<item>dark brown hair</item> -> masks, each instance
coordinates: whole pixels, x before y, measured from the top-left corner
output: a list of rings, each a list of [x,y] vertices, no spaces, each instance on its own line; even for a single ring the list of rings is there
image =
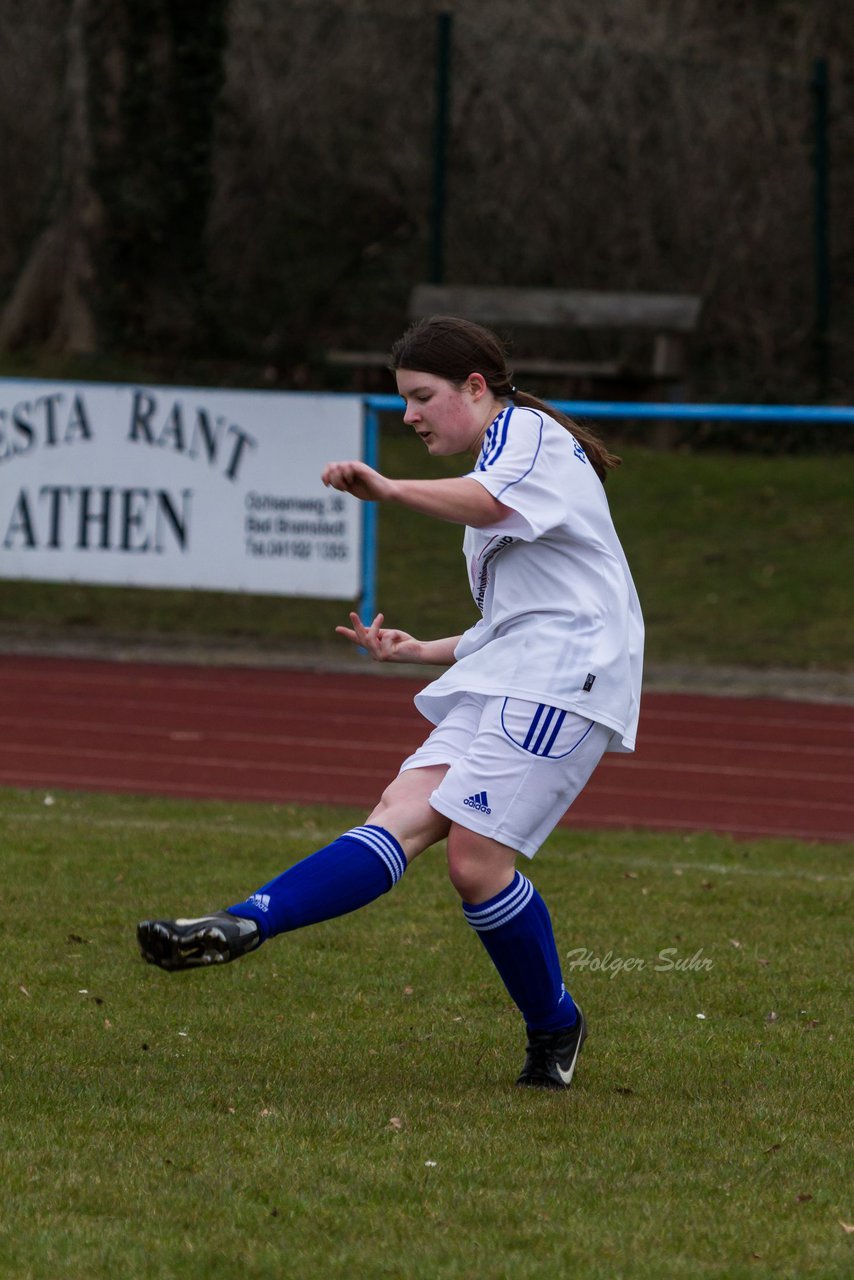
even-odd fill
[[[535,409],[548,415],[565,427],[579,442],[596,473],[604,483],[608,471],[619,465],[620,459],[611,453],[597,436],[543,401],[514,387],[512,370],[508,366],[506,347],[495,333],[473,322],[454,316],[434,316],[415,322],[393,346],[391,354],[391,371],[402,369],[430,373],[461,387],[474,372],[482,374],[494,397],[511,400],[515,405]]]

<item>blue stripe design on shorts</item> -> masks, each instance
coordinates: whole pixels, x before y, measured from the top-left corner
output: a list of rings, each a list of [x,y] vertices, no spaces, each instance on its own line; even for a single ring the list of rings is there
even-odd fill
[[[510,740],[532,754],[545,758],[561,759],[572,753],[582,743],[593,728],[592,720],[577,742],[567,751],[561,751],[555,758],[551,755],[565,722],[568,711],[539,703],[522,742],[511,734],[504,722],[504,714],[502,710],[502,727]],[[505,698],[505,706],[509,700]]]
[[[542,746],[551,724],[557,713],[557,709],[553,707],[548,707],[546,713],[542,726],[536,740],[531,748],[532,753],[536,755],[541,753],[540,749]],[[547,754],[544,750],[541,754]]]
[[[533,717],[526,736],[522,745],[525,750],[529,750],[532,754],[548,756],[555,742],[566,716],[566,711],[559,711],[557,708],[539,704]],[[551,732],[546,741],[546,736],[551,728]]]
[[[531,748],[531,740],[535,732],[540,719],[545,709],[545,704],[540,704],[532,719],[527,735],[522,745],[527,750]]]
[[[566,711],[562,709],[557,716],[554,728],[549,739],[544,748],[542,754],[548,757],[566,717]]]
[[[407,863],[402,848],[390,833],[380,826],[364,825],[349,830],[345,835],[369,847],[381,860],[390,874],[392,886],[399,881],[406,869]]]
[[[517,870],[514,879],[505,891],[496,898],[478,906],[463,903],[463,911],[468,922],[476,932],[488,932],[498,928],[507,923],[520,913],[530,901],[534,891],[532,883]]]
[[[566,754],[570,754],[581,745],[592,730],[595,722],[591,721],[584,733],[578,741]]]

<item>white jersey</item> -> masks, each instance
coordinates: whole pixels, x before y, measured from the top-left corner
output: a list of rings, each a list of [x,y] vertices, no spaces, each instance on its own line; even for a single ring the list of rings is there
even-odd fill
[[[455,650],[455,664],[414,698],[419,711],[435,724],[440,722],[464,691],[518,698],[570,710],[616,731],[610,750],[633,751],[639,712],[644,632],[638,596],[611,518],[603,487],[576,438],[555,420],[535,410],[510,405],[490,425],[474,470],[468,473],[511,511],[498,524],[480,529],[466,528],[463,546],[473,595],[483,617],[462,635]]]

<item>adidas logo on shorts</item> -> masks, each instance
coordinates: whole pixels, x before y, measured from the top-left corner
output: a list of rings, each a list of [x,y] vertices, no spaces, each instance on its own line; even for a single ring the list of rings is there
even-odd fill
[[[465,805],[485,814],[491,814],[492,811],[488,804],[487,793],[485,791],[466,798],[463,802]]]

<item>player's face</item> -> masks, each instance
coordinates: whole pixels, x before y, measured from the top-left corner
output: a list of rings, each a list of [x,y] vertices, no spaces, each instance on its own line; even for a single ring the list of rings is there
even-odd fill
[[[477,455],[486,429],[493,416],[484,402],[492,400],[481,381],[471,378],[461,387],[437,375],[399,368],[396,373],[398,391],[407,403],[403,421],[413,428],[431,455],[446,456],[467,452]]]

